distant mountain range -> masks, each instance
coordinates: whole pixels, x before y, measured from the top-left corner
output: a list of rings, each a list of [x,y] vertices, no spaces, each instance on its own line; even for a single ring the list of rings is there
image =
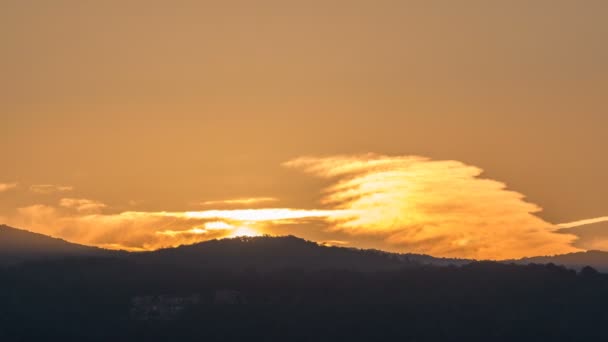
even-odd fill
[[[513,262],[520,264],[528,264],[532,263],[539,264],[545,264],[552,263],[558,265],[563,265],[569,268],[576,269],[580,269],[586,266],[590,266],[603,273],[608,273],[608,252],[600,251],[589,251],[585,252],[572,253],[554,256],[541,256],[520,259]]]
[[[0,224],[0,265],[5,265],[40,259],[75,257],[119,257],[143,264],[171,265],[196,269],[258,270],[307,269],[311,270],[334,269],[365,271],[382,271],[422,265],[447,266],[451,265],[460,266],[473,262],[474,260],[441,258],[417,254],[402,254],[352,248],[323,246],[294,236],[272,237],[247,237],[207,241],[195,244],[146,252],[120,252],[76,244],[59,239]],[[544,256],[505,261],[509,263],[526,264],[532,263],[564,265],[569,268],[579,269],[587,265],[603,272],[608,272],[608,252],[590,251],[554,256]]]

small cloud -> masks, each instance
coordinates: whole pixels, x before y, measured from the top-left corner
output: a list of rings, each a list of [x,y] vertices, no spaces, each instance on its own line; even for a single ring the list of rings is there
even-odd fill
[[[207,230],[203,229],[196,227],[198,228],[194,228],[187,230],[178,230],[180,231],[173,230],[168,230],[160,231],[156,232],[156,234],[161,235],[173,237],[180,235],[188,235],[192,234],[195,235],[199,235],[208,234]]]
[[[586,219],[580,220],[572,222],[558,224],[557,227],[564,229],[565,228],[572,228],[581,226],[594,224],[608,221],[608,216],[603,216],[605,217],[601,217]]]
[[[64,198],[60,200],[60,206],[67,208],[74,209],[82,213],[96,213],[107,206],[103,203],[97,201],[86,199]]]
[[[347,212],[340,210],[318,210],[283,208],[263,208],[261,209],[241,209],[219,210],[192,211],[186,212],[163,212],[157,214],[163,216],[190,219],[202,219],[209,220],[216,219],[251,223],[256,222],[290,222],[297,219],[304,219],[336,217],[345,215]]]
[[[230,230],[235,228],[234,226],[230,224],[223,221],[211,221],[213,222],[209,222],[205,223],[205,229],[208,230]]]
[[[205,206],[218,205],[250,205],[260,203],[275,202],[279,199],[272,197],[253,197],[251,198],[241,198],[222,200],[205,201],[197,204],[200,205]]]
[[[12,183],[0,183],[0,192],[4,192],[12,189],[17,187],[18,185],[18,183],[14,182]]]
[[[36,185],[31,185],[30,187],[30,191],[39,194],[45,194],[59,193],[72,191],[75,189],[71,186],[62,185],[44,184],[40,184]]]

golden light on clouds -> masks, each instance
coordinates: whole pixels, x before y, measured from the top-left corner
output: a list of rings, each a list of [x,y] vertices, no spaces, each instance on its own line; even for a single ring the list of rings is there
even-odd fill
[[[524,195],[507,190],[505,184],[494,180],[479,178],[483,170],[457,161],[436,161],[416,156],[395,157],[369,154],[357,156],[338,156],[322,158],[309,157],[292,160],[286,166],[301,169],[310,174],[334,180],[333,184],[324,190],[323,203],[339,210],[344,210],[345,215],[327,217],[333,224],[331,229],[340,230],[353,235],[381,236],[388,244],[410,252],[446,256],[485,259],[504,259],[535,255],[556,254],[577,251],[571,244],[577,238],[573,235],[555,233],[557,227],[535,216],[541,208],[524,200]]]
[[[234,228],[235,227],[223,221],[211,221],[213,222],[209,222],[205,223],[204,228],[207,230],[229,230]]]
[[[210,232],[217,232],[221,231],[225,233],[224,237],[249,237],[263,235],[255,229],[247,225],[235,226],[222,221],[206,222],[203,227],[197,227],[187,230],[169,230],[156,232],[156,234],[174,238],[182,236],[194,236],[198,235],[203,236],[210,234]]]
[[[260,236],[261,234],[254,229],[250,227],[246,226],[242,226],[237,228],[230,234],[230,237],[249,237]]]
[[[59,201],[60,206],[67,208],[71,208],[76,210],[79,212],[97,212],[106,207],[105,204],[98,201],[87,199],[68,198],[64,198]]]
[[[197,203],[202,206],[206,206],[229,205],[250,205],[262,203],[275,202],[280,200],[273,197],[253,197],[249,198],[241,198],[222,200],[218,200],[208,201]]]
[[[271,208],[267,209],[254,209],[232,210],[219,210],[197,211],[192,211],[181,213],[174,212],[172,213],[168,212],[160,213],[159,215],[174,217],[180,217],[192,219],[222,219],[246,222],[267,222],[287,220],[311,218],[320,218],[345,215],[344,211],[340,210],[311,210],[282,208]]]
[[[525,200],[522,194],[508,190],[504,183],[480,177],[483,171],[479,168],[454,160],[437,160],[416,156],[388,156],[368,154],[351,156],[305,157],[292,160],[283,165],[328,180],[331,184],[321,191],[322,197],[319,209],[276,208],[214,209],[194,211],[162,211],[158,212],[132,211],[111,214],[103,212],[111,208],[100,202],[87,199],[62,198],[56,206],[38,204],[21,208],[8,222],[20,227],[85,244],[132,250],[147,250],[192,243],[218,238],[272,234],[288,234],[294,226],[308,233],[322,232],[326,238],[320,240],[332,245],[357,245],[356,241],[374,240],[377,248],[395,251],[429,254],[439,256],[485,259],[505,259],[536,255],[557,254],[578,251],[572,244],[576,239],[575,235],[558,233],[559,226],[547,222],[535,215],[541,208]],[[275,201],[274,198],[259,197],[217,201],[217,205],[230,204],[244,205]]]
[[[353,246],[460,256],[513,256],[570,250],[571,234],[556,234],[575,220],[606,216],[607,167],[605,130],[608,125],[607,1],[475,1],[480,6],[467,6],[458,1],[305,1],[237,2],[180,1],[178,7],[167,1],[11,1],[1,2],[0,114],[0,222],[84,243],[125,248],[154,248],[230,235],[230,229],[214,229],[205,225],[214,220],[235,227],[245,225],[262,233],[293,234],[318,241],[347,241]],[[459,161],[435,160],[411,156],[347,155],[300,159],[288,164],[293,170],[280,169],[281,162],[307,154],[368,151],[426,154]],[[259,208],[264,219],[251,224],[238,213],[216,218],[186,217],[185,212]],[[275,208],[285,208],[304,215],[276,221],[268,220]],[[86,199],[93,203],[65,201],[61,198]],[[304,180],[298,168],[317,178]],[[323,215],[311,217],[301,209],[313,210]],[[156,234],[167,231],[191,231],[175,235]],[[172,216],[158,215],[163,211],[179,213]],[[317,188],[332,183],[322,194]],[[535,202],[546,210],[541,216]]]
[[[301,210],[284,208],[233,210],[216,210],[189,212],[138,212],[132,211],[115,214],[92,213],[72,208],[58,207],[40,204],[17,209],[17,214],[9,221],[11,225],[80,243],[115,249],[138,250],[148,250],[194,243],[210,239],[241,236],[256,236],[272,232],[268,229],[278,225],[300,223],[308,219],[323,219],[329,215],[338,213],[342,211],[312,210]]]

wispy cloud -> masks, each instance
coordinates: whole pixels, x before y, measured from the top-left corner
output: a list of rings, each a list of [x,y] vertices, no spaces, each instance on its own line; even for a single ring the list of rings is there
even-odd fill
[[[70,198],[64,198],[60,200],[60,206],[67,208],[75,209],[76,211],[84,213],[95,213],[106,207],[105,204],[98,201],[88,199]]]
[[[8,222],[16,226],[26,227],[30,230],[84,244],[131,250],[148,250],[193,243],[211,239],[238,236],[250,236],[271,233],[272,228],[282,224],[290,224],[295,220],[300,222],[315,218],[321,220],[336,213],[332,211],[291,209],[287,208],[228,210],[215,210],[183,212],[148,212],[132,211],[115,214],[105,214],[88,210],[90,205],[99,210],[95,201],[90,202],[80,199],[63,199],[60,207],[39,204],[17,209],[19,213]],[[77,210],[65,211],[64,207]]]
[[[222,219],[246,222],[269,222],[285,220],[312,218],[328,218],[334,216],[345,215],[344,211],[340,210],[312,210],[284,208],[269,208],[267,209],[252,209],[230,210],[214,210],[200,211],[178,212],[164,212],[159,214],[164,216],[188,218],[195,219]]]
[[[166,216],[161,213],[149,212],[126,212],[114,214],[88,213],[47,205],[37,204],[17,209],[15,217],[10,217],[8,223],[18,227],[25,227],[29,230],[83,244],[116,249],[139,250],[147,250],[173,246],[201,241],[207,239],[211,236],[164,235],[156,233],[170,230],[177,231],[189,230],[204,224],[204,220],[195,220],[170,216]],[[219,233],[217,237],[223,236]]]
[[[234,225],[219,221],[205,223],[202,227],[196,227],[186,230],[165,230],[156,232],[156,234],[167,236],[173,238],[177,237],[184,238],[190,238],[191,240],[200,241],[202,235],[205,239],[209,239],[221,237],[252,236],[257,236],[262,234],[255,229],[245,225]]]
[[[218,200],[206,201],[198,203],[197,204],[204,206],[228,205],[249,205],[261,203],[275,202],[279,199],[272,197],[253,197],[249,198],[240,198],[232,199]]]
[[[65,185],[42,184],[36,184],[38,185],[31,185],[30,187],[30,191],[39,194],[44,194],[61,193],[66,192],[73,191],[74,187]]]
[[[601,217],[586,219],[580,220],[572,222],[558,224],[557,226],[560,228],[572,228],[587,225],[603,222],[607,222],[608,220],[608,216],[603,216],[605,217]]]
[[[18,183],[14,182],[10,183],[0,183],[0,192],[4,192],[15,188],[18,186]]]

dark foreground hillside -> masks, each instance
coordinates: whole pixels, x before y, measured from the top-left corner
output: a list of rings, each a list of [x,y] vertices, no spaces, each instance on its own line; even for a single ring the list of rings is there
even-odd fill
[[[116,258],[72,258],[61,260],[33,262],[1,269],[0,274],[0,341],[389,341],[598,341],[608,339],[608,278],[589,269],[579,273],[552,265],[544,266],[537,265],[521,266],[492,263],[475,263],[459,267],[410,266],[386,271],[370,272],[331,270],[307,270],[295,268],[262,272],[251,269],[235,271],[194,269],[189,266],[146,263]]]

